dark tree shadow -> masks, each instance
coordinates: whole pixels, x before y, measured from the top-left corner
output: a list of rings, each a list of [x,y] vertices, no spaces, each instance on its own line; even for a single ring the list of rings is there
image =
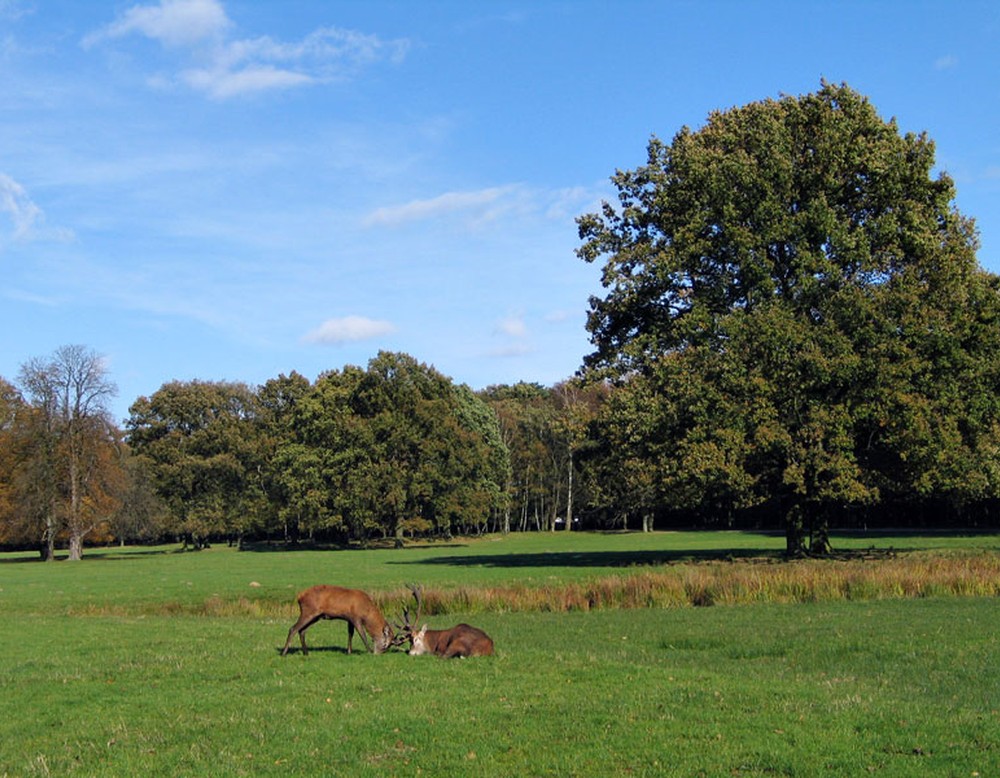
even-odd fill
[[[349,656],[346,646],[310,646],[308,650],[309,654],[306,656],[316,653],[341,654],[345,656]],[[290,646],[287,655],[302,654],[301,646]],[[283,645],[275,649],[279,655],[283,649]],[[355,650],[353,654],[363,653],[367,653],[365,650],[359,651]]]
[[[782,551],[765,548],[741,548],[698,551],[685,550],[565,552],[549,552],[513,554],[443,556],[416,560],[390,561],[386,564],[411,565],[479,566],[499,568],[566,567],[584,567],[607,568],[645,566],[657,566],[675,563],[763,558],[768,559],[781,559]]]

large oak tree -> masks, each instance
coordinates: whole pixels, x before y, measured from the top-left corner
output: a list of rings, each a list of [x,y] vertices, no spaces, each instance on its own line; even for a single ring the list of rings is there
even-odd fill
[[[665,480],[650,490],[669,507],[688,507],[703,500],[739,507],[772,503],[786,518],[789,552],[802,551],[804,528],[819,529],[818,548],[825,547],[824,518],[840,506],[922,498],[960,503],[997,493],[997,385],[998,306],[996,278],[977,267],[974,223],[955,210],[953,181],[945,174],[934,175],[934,145],[925,134],[901,134],[894,120],[884,121],[867,99],[845,85],[823,84],[815,94],[767,100],[711,114],[702,129],[683,128],[669,144],[652,138],[646,165],[613,176],[619,202],[579,218],[582,260],[603,263],[604,297],[592,297],[588,325],[596,351],[585,360],[588,367],[619,380],[647,384],[631,392],[656,406],[645,415],[660,438],[657,446],[635,440],[633,452],[657,452],[658,464],[642,471]]]

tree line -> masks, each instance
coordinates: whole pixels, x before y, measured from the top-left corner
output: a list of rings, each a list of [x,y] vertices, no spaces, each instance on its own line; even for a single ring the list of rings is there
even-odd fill
[[[823,83],[815,94],[766,100],[711,114],[701,129],[682,128],[669,143],[651,138],[645,166],[614,174],[618,200],[578,219],[581,260],[602,264],[604,295],[591,297],[587,327],[594,347],[577,376],[553,387],[522,383],[471,391],[406,354],[380,353],[364,368],[348,366],[309,380],[293,372],[256,387],[227,382],[171,382],[133,404],[124,431],[109,423],[105,402],[113,390],[97,355],[76,346],[23,366],[18,383],[0,382],[0,543],[40,544],[49,556],[58,538],[78,557],[84,540],[179,537],[196,547],[216,538],[345,541],[570,527],[737,526],[783,527],[789,554],[828,552],[831,525],[995,524],[1000,477],[1000,278],[978,266],[976,224],[954,207],[955,184],[945,173],[934,174],[934,143],[925,135],[906,134],[848,86]]]
[[[52,559],[57,543],[69,546],[71,559],[81,557],[84,542],[148,542],[177,538],[194,549],[216,540],[344,543],[377,539],[550,529],[572,525],[572,455],[581,431],[585,396],[593,405],[604,390],[564,384],[551,388],[525,383],[475,392],[406,354],[381,352],[363,368],[349,366],[321,374],[314,383],[294,372],[254,387],[239,382],[173,381],[133,403],[123,431],[114,427],[104,401],[115,394],[98,354],[81,346],[68,346],[22,367],[19,386],[1,378],[0,543],[9,546],[37,546]]]

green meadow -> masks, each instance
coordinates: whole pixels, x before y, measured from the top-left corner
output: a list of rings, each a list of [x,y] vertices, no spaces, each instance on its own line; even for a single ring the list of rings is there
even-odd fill
[[[1000,537],[993,535],[865,535],[836,537],[837,560],[782,562],[777,534],[697,533],[520,535],[385,549],[331,551],[216,548],[181,554],[176,547],[89,549],[82,563],[41,564],[28,554],[0,554],[0,776],[481,775],[490,776],[763,775],[1000,775]],[[371,590],[392,619],[406,602],[406,583],[423,585],[432,628],[468,621],[489,631],[498,648],[496,657],[448,661],[396,652],[346,655],[346,624],[324,621],[309,629],[310,656],[277,653],[296,614],[295,592],[317,582]]]

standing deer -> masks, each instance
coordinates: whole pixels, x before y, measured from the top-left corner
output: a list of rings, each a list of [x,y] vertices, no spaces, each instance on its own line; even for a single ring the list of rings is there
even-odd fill
[[[299,635],[303,654],[308,655],[304,631],[319,619],[340,619],[348,622],[348,654],[352,653],[352,641],[355,630],[359,632],[367,649],[379,655],[394,644],[394,633],[374,601],[363,591],[328,585],[316,585],[298,594],[297,600],[300,610],[300,617],[290,629],[281,655],[286,655],[295,633]],[[374,639],[374,646],[369,644],[369,634]]]
[[[446,630],[429,630],[426,623],[418,631],[414,628],[419,623],[422,604],[419,586],[409,587],[415,598],[417,605],[417,614],[411,623],[408,608],[404,608],[404,625],[396,625],[399,631],[391,645],[399,645],[409,639],[411,647],[408,653],[412,656],[430,653],[445,658],[476,656],[487,656],[495,654],[493,640],[481,629],[463,623]]]

